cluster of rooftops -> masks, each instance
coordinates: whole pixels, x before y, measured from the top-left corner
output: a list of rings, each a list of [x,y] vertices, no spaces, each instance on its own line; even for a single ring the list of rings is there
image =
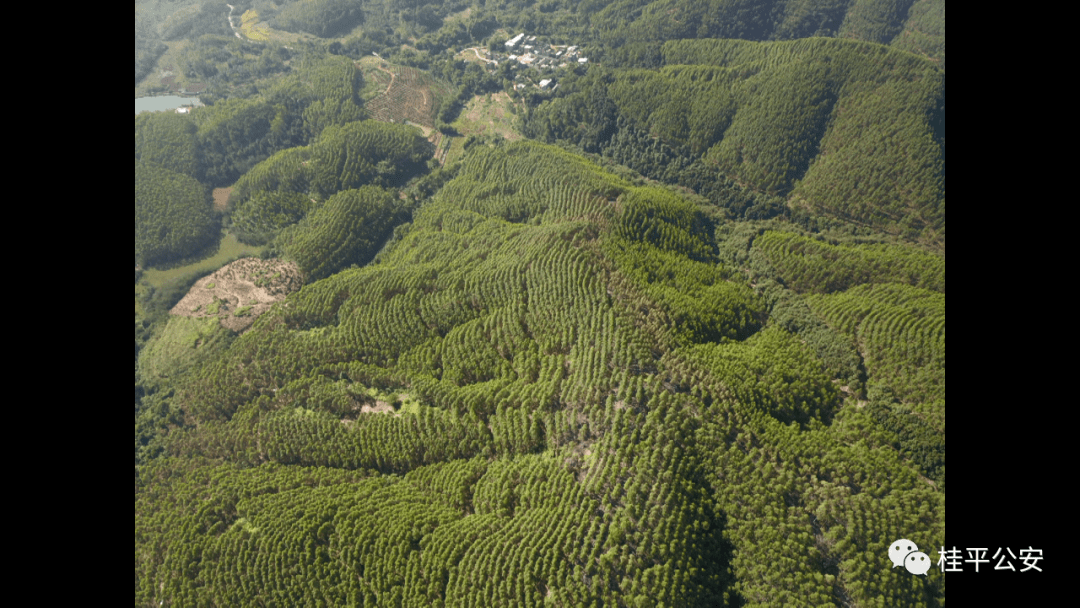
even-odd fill
[[[503,43],[510,54],[506,59],[525,65],[540,67],[566,67],[572,63],[583,64],[588,63],[588,58],[580,56],[579,48],[577,46],[537,44],[535,35],[526,37],[526,33],[521,33]]]
[[[528,86],[527,81],[531,81],[536,88],[552,90],[558,87],[550,70],[587,64],[589,59],[583,56],[580,48],[576,45],[562,45],[550,44],[534,35],[528,36],[523,32],[503,42],[505,51],[496,51],[497,45],[489,46],[484,59],[481,48],[465,49],[475,52],[477,57],[488,64],[502,64],[510,62],[540,70],[542,75],[546,77],[538,81],[522,72],[517,72],[513,79],[517,81],[513,88],[520,91]]]

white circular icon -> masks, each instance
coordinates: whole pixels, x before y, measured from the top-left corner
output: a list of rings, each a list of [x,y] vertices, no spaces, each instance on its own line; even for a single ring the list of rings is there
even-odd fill
[[[908,571],[917,575],[925,575],[931,567],[931,562],[929,556],[924,553],[916,551],[906,556],[905,561],[905,566]]]
[[[891,544],[889,548],[889,557],[895,567],[900,566],[905,566],[905,559],[910,553],[918,551],[918,548],[914,542],[906,539],[899,539]]]

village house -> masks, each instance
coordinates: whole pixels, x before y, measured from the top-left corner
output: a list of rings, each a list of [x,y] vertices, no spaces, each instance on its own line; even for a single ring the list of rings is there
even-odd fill
[[[509,49],[513,49],[525,36],[525,33],[521,33],[516,36],[505,42],[505,46]]]

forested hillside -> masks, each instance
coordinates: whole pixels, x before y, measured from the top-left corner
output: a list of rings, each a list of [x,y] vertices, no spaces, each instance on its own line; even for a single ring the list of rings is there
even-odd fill
[[[406,234],[376,265],[341,272],[307,286],[178,382],[167,406],[198,426],[180,425],[161,438],[162,454],[138,469],[136,602],[220,603],[537,604],[550,597],[557,604],[770,605],[798,598],[824,605],[843,597],[860,603],[882,596],[899,605],[927,605],[943,594],[943,580],[912,587],[913,578],[880,578],[888,563],[885,538],[916,535],[924,545],[944,531],[943,463],[925,457],[926,441],[944,440],[943,419],[924,428],[903,418],[905,410],[943,413],[943,370],[936,389],[913,393],[903,379],[912,370],[933,377],[935,362],[892,353],[901,335],[874,333],[866,373],[892,392],[867,409],[845,400],[811,343],[770,320],[770,306],[721,255],[715,220],[680,196],[656,187],[635,186],[557,148],[522,143],[504,148],[474,147],[455,177],[418,211]],[[841,293],[824,286],[822,296],[874,304],[909,267],[938,263],[930,255],[848,279]],[[856,351],[848,317],[826,315],[823,331]],[[755,238],[752,249],[778,261],[765,271],[785,275],[783,249]],[[832,246],[854,260],[883,249]],[[804,306],[846,309],[827,300],[806,299]],[[913,291],[899,306],[922,305]],[[208,490],[212,499],[189,502]],[[919,471],[939,479],[937,489]]]
[[[191,255],[212,242],[217,235],[217,218],[213,217],[208,192],[200,183],[191,177],[149,163],[135,162],[135,261],[137,265],[145,265]]]
[[[529,135],[549,141],[565,140],[610,157],[656,179],[689,186],[736,215],[750,218],[774,216],[788,206],[933,243],[944,243],[945,141],[944,72],[930,61],[877,45],[823,38],[778,43],[760,43],[730,40],[671,41],[662,46],[662,69],[592,69],[582,79],[565,79],[555,98],[533,110],[526,124]]]
[[[906,538],[933,557],[945,542],[945,274],[944,3],[937,0],[633,0],[444,2],[243,0],[233,5],[154,1],[136,3],[136,93],[170,64],[184,82],[205,84],[202,108],[135,115],[135,606],[611,606],[615,607],[944,606],[946,576],[935,567],[920,577],[890,562],[890,542]],[[536,67],[507,59],[504,41],[523,32],[556,50],[580,44],[582,61]]]
[[[411,55],[421,63],[436,61],[446,48],[501,43],[518,31],[555,38],[560,43],[589,45],[595,59],[628,67],[656,67],[660,45],[668,40],[693,39],[791,40],[825,36],[883,44],[922,56],[945,68],[945,0],[562,0],[450,0],[427,3],[389,0],[240,0],[232,4],[233,25],[229,24],[230,7],[214,0],[138,0],[135,5],[136,85],[151,76],[157,61],[165,54],[160,68],[179,68],[178,81],[227,84],[230,89],[281,70],[291,52],[312,43],[327,42],[334,52],[359,55]]]

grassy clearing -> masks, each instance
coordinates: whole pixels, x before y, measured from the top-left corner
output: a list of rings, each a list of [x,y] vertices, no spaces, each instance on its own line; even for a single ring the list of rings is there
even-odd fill
[[[222,328],[217,318],[172,317],[162,329],[148,343],[140,354],[138,363],[141,373],[146,380],[157,382],[179,375],[210,354],[220,351],[229,345],[231,335],[228,329]]]
[[[191,43],[187,40],[178,40],[174,41],[162,41],[169,49],[159,57],[154,69],[149,72],[140,82],[135,85],[134,98],[157,94],[176,94],[189,82],[180,73],[179,67],[180,63],[179,59],[184,48]],[[175,88],[169,83],[176,82]],[[166,83],[162,82],[163,78],[167,79]],[[167,80],[171,75],[172,81]]]
[[[134,284],[134,310],[137,319],[145,319],[148,315],[148,310],[144,303],[150,288],[146,283],[141,281]]]
[[[517,117],[514,111],[514,103],[506,92],[498,92],[496,93],[476,96],[470,100],[453,125],[463,135],[488,135],[497,134],[511,142],[523,138],[516,126]]]
[[[453,138],[443,164],[452,162],[464,153],[464,141],[469,135],[484,136],[497,135],[511,142],[523,138],[517,127],[518,119],[512,108],[516,105],[506,92],[496,93],[476,96],[468,102],[456,121],[452,125],[462,136]]]
[[[268,23],[261,22],[257,11],[252,8],[241,15],[241,24],[239,29],[244,36],[252,40],[261,41],[270,41],[270,35]]]
[[[398,391],[381,391],[375,388],[368,388],[362,390],[362,394],[366,395],[370,400],[374,400],[378,404],[384,404],[390,406],[394,410],[384,410],[380,408],[376,411],[392,411],[396,410],[398,413],[419,414],[422,405],[418,400],[407,393]]]
[[[212,193],[214,210],[218,211],[225,211],[227,208],[228,199],[233,187],[228,187],[226,188],[215,188]]]
[[[478,52],[474,51],[472,47],[470,47],[459,52],[455,57],[455,59],[478,64],[485,68],[491,67],[491,64],[485,59],[487,51],[484,49],[480,48]]]
[[[450,145],[443,161],[443,165],[450,163],[459,158],[464,154],[464,145],[465,137],[452,137],[450,140]]]
[[[377,67],[383,62],[375,57],[370,56],[361,58],[358,63],[364,78],[364,85],[359,94],[361,98],[365,103],[378,96],[384,94],[391,81],[391,74]]]
[[[191,274],[216,270],[231,261],[244,256],[259,256],[265,248],[247,245],[239,242],[234,234],[229,233],[223,238],[217,251],[213,256],[182,266],[166,270],[148,269],[143,273],[143,279],[156,289],[160,289],[172,280],[178,279]]]
[[[472,14],[472,7],[468,7],[461,11],[456,13],[449,14],[445,17],[443,21],[444,25],[452,23],[455,21],[464,21],[468,19]]]

